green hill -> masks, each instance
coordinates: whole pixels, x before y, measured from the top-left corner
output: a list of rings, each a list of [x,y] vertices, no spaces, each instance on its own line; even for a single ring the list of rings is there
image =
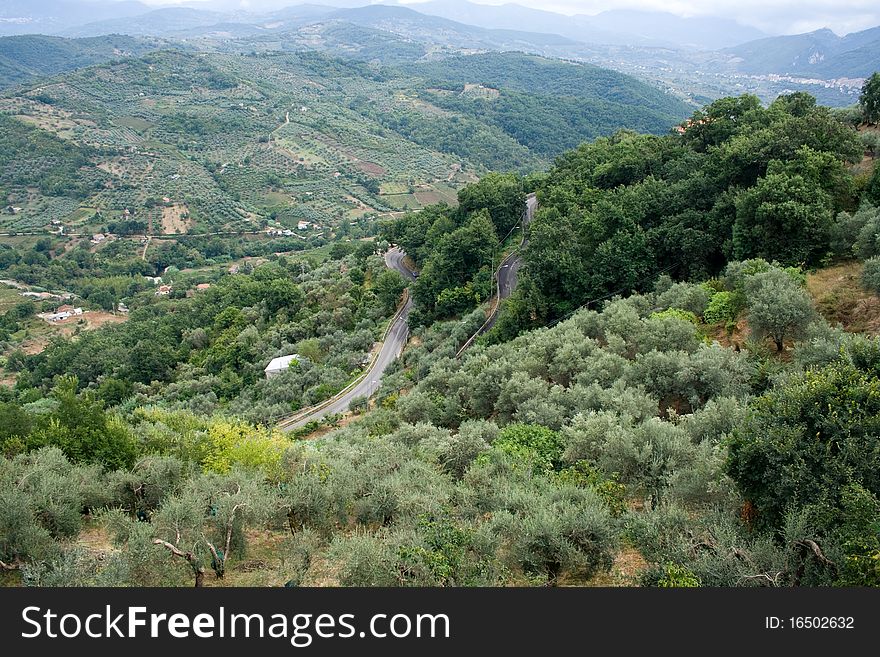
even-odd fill
[[[303,220],[323,227],[443,201],[455,203],[457,190],[489,169],[526,172],[542,169],[565,148],[624,127],[663,133],[688,113],[683,103],[630,77],[588,66],[573,65],[514,53],[457,58],[446,64],[398,69],[311,53],[199,53],[163,51],[66,73],[0,95],[0,109],[14,121],[28,123],[62,141],[91,149],[80,178],[105,182],[83,190],[76,206],[67,196],[62,202],[47,191],[38,194],[17,183],[7,189],[7,203],[22,209],[1,222],[13,230],[44,229],[54,219],[72,230],[98,230],[103,224],[85,218],[97,213],[106,222],[133,215],[158,232],[171,215],[185,214],[187,230],[201,232],[220,229],[245,231],[295,227]],[[75,41],[49,40],[67,47]],[[564,88],[573,90],[563,97],[555,92]]]
[[[609,135],[623,126],[643,132],[661,134],[690,114],[691,110],[684,102],[656,88],[629,76],[587,64],[565,62],[516,53],[492,53],[465,57],[450,58],[426,64],[415,64],[408,69],[427,78],[440,90],[426,93],[424,98],[446,109],[479,118],[501,129],[520,143],[545,156],[553,156],[586,140]],[[498,92],[464,93],[465,86],[476,84]]]
[[[126,57],[137,56],[156,49],[160,45],[155,40],[141,39],[120,35],[113,35],[79,39],[67,39],[60,37],[39,35],[0,37],[0,88],[23,83],[40,76],[50,75]]]

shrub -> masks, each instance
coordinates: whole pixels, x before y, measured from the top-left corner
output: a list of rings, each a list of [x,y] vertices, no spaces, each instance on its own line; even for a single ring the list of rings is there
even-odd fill
[[[880,294],[880,256],[876,256],[865,261],[861,279],[863,286],[876,294]]]
[[[716,292],[713,296],[712,296],[704,313],[704,319],[707,324],[726,323],[735,320],[738,313],[734,295],[733,293],[726,291]]]

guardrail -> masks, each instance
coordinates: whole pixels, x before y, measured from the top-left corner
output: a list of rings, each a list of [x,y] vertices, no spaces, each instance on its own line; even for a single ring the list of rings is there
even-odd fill
[[[277,421],[276,426],[283,430],[291,427],[311,415],[317,413],[336,402],[365,380],[375,365],[381,353],[381,346],[372,357],[368,366],[353,380],[347,386],[331,397],[317,404],[301,410],[295,414]],[[409,301],[409,288],[404,291],[401,303],[386,327],[380,344],[384,345],[390,332],[403,313]]]

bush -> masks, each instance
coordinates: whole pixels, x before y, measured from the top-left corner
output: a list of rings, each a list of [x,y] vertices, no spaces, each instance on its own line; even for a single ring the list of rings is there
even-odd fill
[[[706,309],[710,299],[710,294],[704,285],[686,283],[674,283],[657,296],[657,305],[661,310],[678,309],[685,311],[697,316],[702,316]]]
[[[839,523],[840,495],[848,484],[857,482],[874,495],[880,494],[880,381],[874,373],[880,362],[877,344],[857,357],[864,361],[862,370],[845,361],[839,361],[820,370],[812,370],[779,385],[754,403],[744,423],[735,430],[729,446],[728,471],[744,496],[756,507],[758,520],[763,526],[779,527],[787,510],[807,504],[827,508],[825,524]]]
[[[703,317],[707,324],[726,323],[735,320],[738,313],[737,306],[733,293],[726,291],[716,292],[713,296],[712,296],[704,313]]]
[[[880,294],[880,256],[876,256],[865,261],[861,277],[862,285],[869,290],[876,294]]]

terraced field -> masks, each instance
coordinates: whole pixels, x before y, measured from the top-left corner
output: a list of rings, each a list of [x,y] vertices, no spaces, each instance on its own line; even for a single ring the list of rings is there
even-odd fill
[[[481,84],[482,65],[474,64],[472,81],[451,80],[449,69],[426,68],[424,77],[361,62],[340,60],[314,53],[194,53],[169,50],[74,71],[6,91],[0,98],[0,117],[14,134],[14,146],[0,151],[0,195],[5,193],[7,210],[0,215],[0,232],[111,232],[107,227],[125,222],[128,234],[166,234],[295,229],[300,221],[311,222],[310,230],[369,220],[386,213],[418,208],[441,201],[455,204],[457,191],[489,168],[526,171],[544,168],[555,153],[533,149],[518,131],[535,119],[530,108],[541,104],[546,85],[529,77],[558,67],[557,75],[594,75],[591,69],[551,62],[536,68],[533,59],[511,53],[508,74],[519,100],[493,114],[490,105],[504,101],[506,91]],[[40,151],[57,151],[57,157],[43,161],[48,180],[29,177],[31,142],[41,141]],[[568,99],[586,112],[592,101],[585,97]],[[530,102],[523,102],[529,83],[535,90]],[[591,126],[582,138],[595,135]]]

